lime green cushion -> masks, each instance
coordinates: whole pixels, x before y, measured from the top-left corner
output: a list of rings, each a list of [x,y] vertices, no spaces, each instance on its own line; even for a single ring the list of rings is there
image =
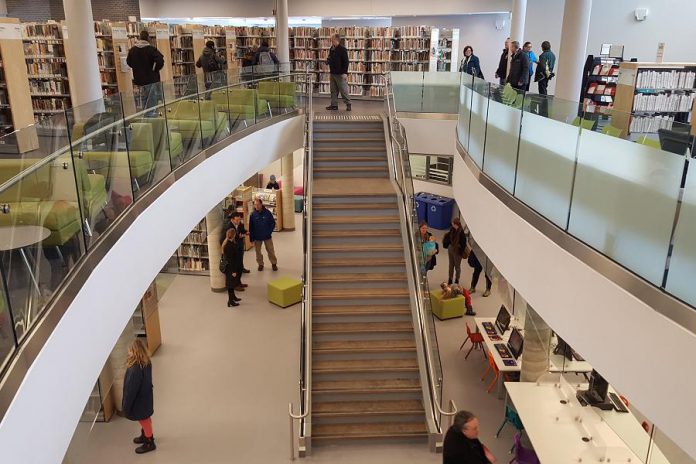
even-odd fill
[[[301,302],[302,296],[302,281],[298,279],[287,277],[280,277],[282,278],[275,279],[268,283],[267,288],[268,298],[269,302],[273,303],[283,308]]]
[[[460,295],[454,298],[442,300],[442,290],[438,289],[430,292],[431,304],[433,314],[441,320],[449,319],[463,316],[465,309],[465,297]]]

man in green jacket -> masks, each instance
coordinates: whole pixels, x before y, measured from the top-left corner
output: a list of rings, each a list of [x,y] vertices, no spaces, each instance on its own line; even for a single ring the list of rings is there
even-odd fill
[[[547,95],[548,85],[549,81],[555,76],[554,70],[555,66],[556,58],[555,54],[551,51],[551,47],[549,41],[544,41],[542,44],[542,53],[538,58],[538,64],[537,66],[534,80],[538,83],[538,93],[541,95]]]

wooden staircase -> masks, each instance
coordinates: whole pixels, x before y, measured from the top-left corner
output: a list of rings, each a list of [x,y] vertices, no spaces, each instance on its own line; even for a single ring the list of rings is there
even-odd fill
[[[397,197],[390,181],[383,121],[316,121],[313,128],[312,260],[312,391],[311,436],[313,445],[350,440],[402,440],[427,439],[427,432],[409,294]]]

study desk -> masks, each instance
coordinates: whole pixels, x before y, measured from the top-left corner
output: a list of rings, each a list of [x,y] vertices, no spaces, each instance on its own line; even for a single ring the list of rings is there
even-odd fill
[[[670,464],[657,446],[653,445],[649,461],[647,457],[650,442],[650,438],[632,412],[622,413],[613,410],[603,411],[589,406],[585,407],[581,406],[575,395],[578,388],[583,389],[587,385],[570,384],[560,376],[557,383],[505,382],[508,395],[516,410],[539,459],[542,464],[585,463],[610,462],[615,464],[620,463],[629,463]]]

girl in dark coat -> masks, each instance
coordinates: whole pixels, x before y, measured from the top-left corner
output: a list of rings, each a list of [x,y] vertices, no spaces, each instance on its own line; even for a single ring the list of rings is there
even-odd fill
[[[152,422],[151,417],[154,411],[153,406],[152,366],[147,350],[140,339],[135,339],[129,347],[127,358],[127,369],[124,380],[122,408],[124,414],[129,420],[138,421],[141,426],[141,435],[133,439],[134,443],[142,445],[135,449],[136,454],[146,453],[156,449],[152,428]]]
[[[238,238],[235,229],[232,228],[227,231],[225,239],[222,244],[222,252],[227,262],[227,266],[225,270],[226,280],[226,284],[228,291],[228,307],[234,307],[239,305],[240,298],[236,297],[235,292],[235,288],[240,285],[241,274],[243,270],[242,257],[242,252],[238,246],[237,242]]]

